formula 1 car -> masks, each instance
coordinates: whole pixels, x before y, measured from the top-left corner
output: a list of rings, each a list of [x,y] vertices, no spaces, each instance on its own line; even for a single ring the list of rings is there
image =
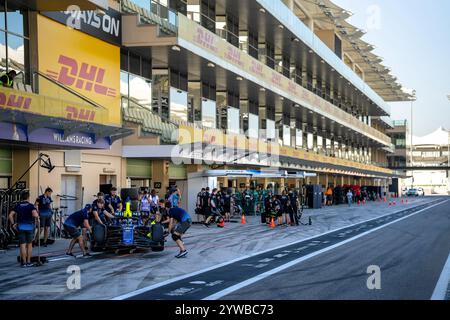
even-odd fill
[[[165,239],[164,232],[164,227],[159,223],[149,221],[138,212],[134,212],[129,214],[118,212],[115,216],[114,220],[102,225],[98,223],[94,223],[92,227],[92,235],[90,235],[90,243],[91,251],[113,251],[117,253],[125,250],[132,253],[137,249],[150,249],[153,251],[163,251]]]

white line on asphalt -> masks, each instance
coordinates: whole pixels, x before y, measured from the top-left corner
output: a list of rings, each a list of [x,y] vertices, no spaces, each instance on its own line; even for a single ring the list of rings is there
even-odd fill
[[[282,271],[302,262],[312,258],[321,254],[332,250],[374,232],[393,224],[411,217],[428,210],[434,207],[450,201],[450,200],[447,200],[431,206],[413,213],[407,216],[403,217],[391,222],[381,226],[375,228],[353,237],[310,254],[287,263],[269,271],[261,274],[225,289],[207,297],[201,300],[216,300],[236,291]]]
[[[59,261],[62,260],[73,259],[73,257],[61,257],[63,258],[58,258],[48,259],[49,262]]]
[[[272,251],[276,250],[300,243],[322,236],[342,230],[361,223],[367,223],[383,217],[387,216],[403,211],[402,209],[397,211],[391,212],[381,216],[370,219],[365,220],[356,223],[352,225],[349,225],[326,232],[293,242],[288,245],[284,244],[276,247],[257,252],[247,255],[216,265],[174,278],[142,288],[116,297],[110,300],[124,300],[132,297],[152,290],[187,278],[226,266],[246,259]],[[437,204],[441,204],[447,202],[448,201],[442,201]]]
[[[440,277],[437,283],[431,298],[431,300],[444,300],[446,295],[447,290],[450,283],[450,255],[449,255],[441,273]]]

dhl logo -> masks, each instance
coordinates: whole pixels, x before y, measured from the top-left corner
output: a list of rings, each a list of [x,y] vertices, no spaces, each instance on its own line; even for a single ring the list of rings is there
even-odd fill
[[[66,115],[67,119],[75,120],[94,121],[96,114],[96,112],[91,110],[82,109],[78,109],[74,107],[70,106],[67,106],[66,109],[67,114]]]
[[[116,97],[116,89],[105,87],[103,84],[105,76],[106,70],[97,66],[89,65],[88,63],[82,62],[81,64],[72,58],[64,55],[60,55],[58,61],[61,67],[59,73],[51,70],[47,70],[47,76],[65,85],[90,92],[93,91],[98,94],[111,97]]]
[[[278,86],[281,86],[281,82],[282,78],[280,74],[276,72],[272,72],[272,83]]]
[[[197,32],[197,33],[194,39],[195,43],[196,42],[200,45],[213,51],[217,53],[218,49],[215,44],[215,40],[213,35],[199,28],[198,27]]]
[[[30,98],[15,94],[10,94],[8,95],[2,92],[0,92],[0,107],[5,107],[16,108],[25,110],[29,110],[31,105],[32,99]]]
[[[240,65],[241,67],[244,65],[242,61],[241,62],[241,57],[240,53],[238,49],[232,46],[231,46],[227,48],[227,53],[225,54],[225,58],[236,64]]]

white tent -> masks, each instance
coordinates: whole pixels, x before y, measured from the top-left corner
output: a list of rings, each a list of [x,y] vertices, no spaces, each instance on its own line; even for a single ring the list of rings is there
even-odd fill
[[[417,146],[418,145],[432,145],[447,146],[449,143],[450,135],[449,130],[444,129],[443,127],[439,127],[438,129],[431,133],[427,135],[421,137],[413,136],[413,145]]]

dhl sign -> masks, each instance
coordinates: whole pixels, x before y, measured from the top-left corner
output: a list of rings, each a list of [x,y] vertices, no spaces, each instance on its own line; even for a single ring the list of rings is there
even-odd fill
[[[63,106],[64,117],[77,120],[98,122],[104,109],[100,108],[78,108],[79,103],[84,104],[83,100],[69,91],[72,90],[89,99],[106,109],[108,117],[102,120],[105,125],[121,125],[120,98],[120,48],[116,46],[79,31],[67,27],[44,16],[38,15],[38,30],[39,70],[53,80],[51,81],[40,81],[39,86],[40,94],[70,102]],[[54,83],[59,83],[71,90],[62,89]]]
[[[2,87],[0,87],[0,109],[8,109],[46,116],[53,117],[63,118],[71,120],[83,121],[99,123],[103,123],[108,116],[108,110],[97,108],[87,105],[77,104],[51,97],[24,92],[18,90]]]
[[[58,59],[58,63],[61,69],[57,72],[50,70],[46,71],[48,76],[65,85],[90,92],[94,92],[100,95],[116,97],[116,89],[108,87],[103,85],[106,71],[105,69],[95,65],[91,65],[85,62],[78,62],[75,58],[62,55],[60,55]]]
[[[21,94],[10,94],[2,92],[0,92],[0,107],[4,107],[16,109],[29,110],[31,105],[32,99],[28,97],[25,97]]]

